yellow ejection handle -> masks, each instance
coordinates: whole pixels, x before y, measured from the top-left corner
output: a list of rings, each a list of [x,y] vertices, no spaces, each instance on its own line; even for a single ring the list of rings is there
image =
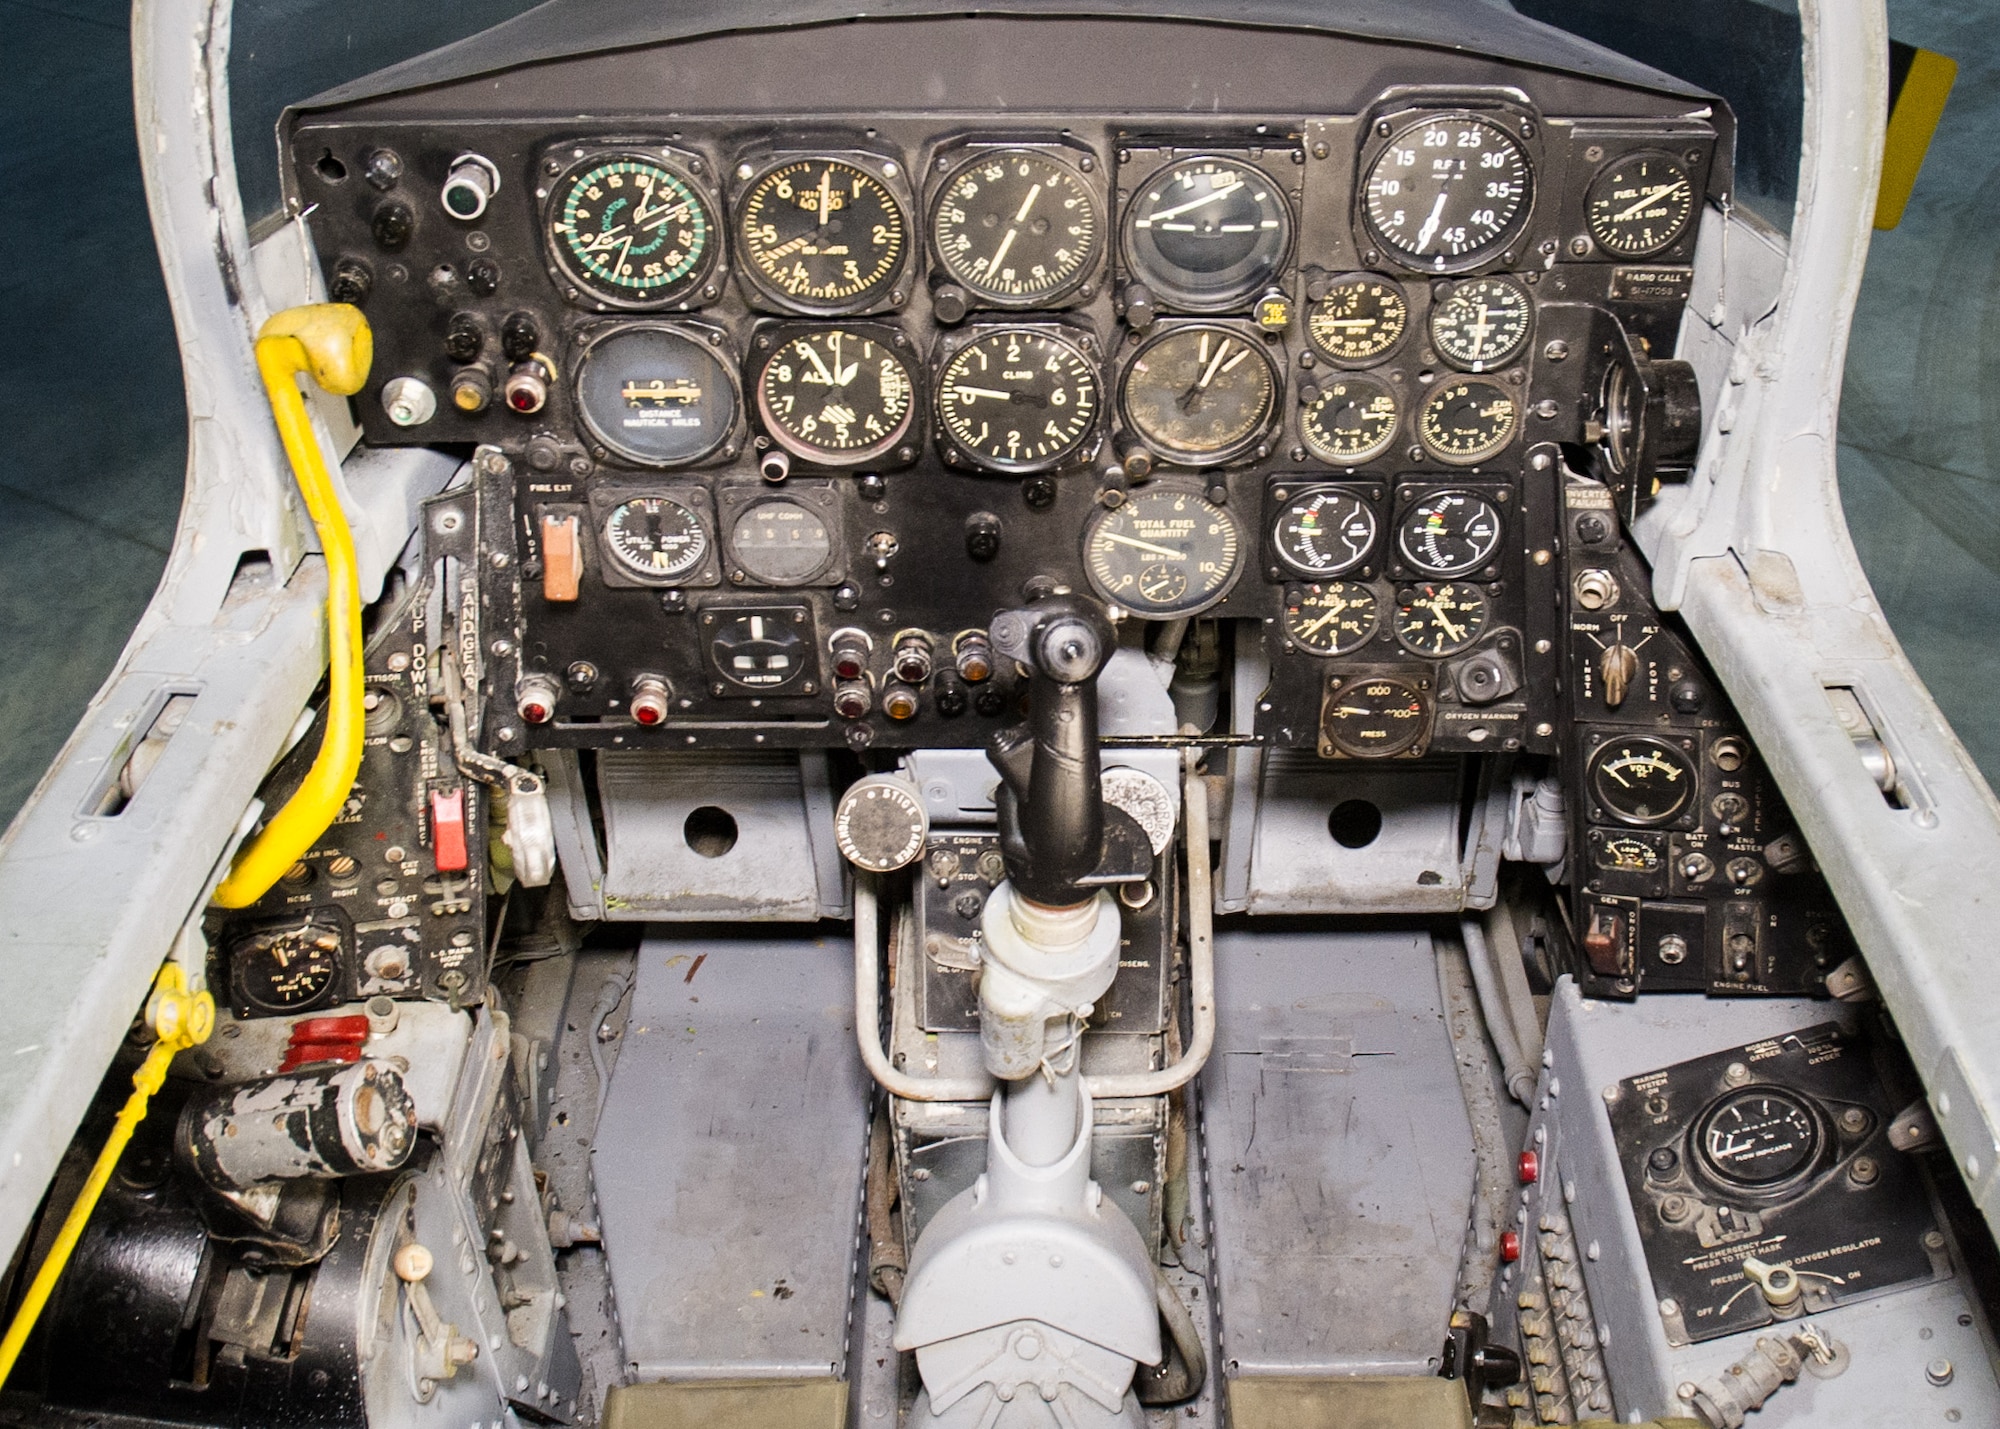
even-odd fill
[[[134,1090],[117,1117],[114,1127],[0,1343],[0,1385],[5,1383],[75,1247],[130,1138],[146,1114],[151,1096],[163,1086],[171,1060],[179,1051],[206,1041],[215,1023],[215,1005],[207,990],[188,995],[181,965],[170,961],[162,968],[147,1003],[146,1020],[158,1039],[133,1078]]]
[[[345,397],[361,390],[372,362],[372,334],[360,310],[346,303],[298,306],[275,315],[262,326],[256,345],[256,359],[292,471],[319,536],[327,567],[329,686],[325,732],[319,753],[298,791],[239,854],[212,899],[221,908],[244,908],[259,899],[322,835],[342,807],[359,770],[363,745],[363,658],[358,577],[352,538],[295,379],[306,372],[325,390]]]

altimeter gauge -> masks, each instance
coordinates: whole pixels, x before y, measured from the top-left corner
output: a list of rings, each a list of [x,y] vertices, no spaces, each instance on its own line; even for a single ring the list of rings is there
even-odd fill
[[[1048,307],[1071,294],[1092,274],[1103,246],[1103,223],[1096,195],[1068,158],[1046,150],[1021,147],[977,151],[949,173],[936,197],[932,213],[932,241],[944,271],[986,306],[1006,308]]]
[[[590,296],[612,306],[638,308],[670,305],[701,285],[713,270],[722,246],[710,198],[684,167],[639,150],[589,154],[573,163],[551,186],[547,222],[550,251],[562,274]]]
[[[1100,392],[1096,366],[1077,340],[1057,328],[1007,327],[985,330],[950,355],[938,375],[935,401],[939,433],[949,459],[1008,474],[1049,470],[1086,453],[1097,435]]]
[[[817,157],[783,159],[760,171],[749,166],[736,224],[738,240],[749,277],[765,298],[782,309],[810,313],[854,313],[880,305],[903,267],[909,248],[909,225],[901,199],[888,181],[898,172],[894,161]]]
[[[1385,252],[1408,267],[1439,274],[1472,268],[1505,248],[1526,223],[1533,189],[1529,159],[1519,140],[1494,119],[1467,113],[1445,113],[1425,117],[1395,133],[1367,169],[1362,208],[1363,227]]]
[[[1121,412],[1127,426],[1164,460],[1199,466],[1223,463],[1253,447],[1264,436],[1276,406],[1280,378],[1262,343],[1232,328],[1194,325],[1167,329],[1142,346],[1126,368],[1120,387]]]
[[[902,443],[915,418],[914,380],[893,341],[879,330],[832,328],[790,332],[775,346],[756,377],[756,400],[759,416],[772,439],[795,456],[824,466],[847,467],[875,460]]]
[[[1098,595],[1138,615],[1157,618],[1187,617],[1209,607],[1225,597],[1240,571],[1242,550],[1238,527],[1229,512],[1193,489],[1158,481],[1134,491],[1118,506],[1095,510],[1086,525],[1083,543],[1086,572]]]

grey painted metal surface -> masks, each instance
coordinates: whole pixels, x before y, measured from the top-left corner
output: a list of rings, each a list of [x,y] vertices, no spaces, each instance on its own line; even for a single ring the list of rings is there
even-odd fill
[[[1327,930],[1226,932],[1218,940],[1219,1045],[1200,1086],[1223,1363],[1231,1374],[1435,1374],[1473,1203],[1474,1151],[1450,1035],[1445,1024],[1431,938],[1422,931]]]
[[[798,936],[740,939],[658,930],[644,940],[621,1052],[592,1153],[598,1199],[629,1373],[638,1379],[844,1376],[872,1088],[853,1050],[849,947],[845,940]]]

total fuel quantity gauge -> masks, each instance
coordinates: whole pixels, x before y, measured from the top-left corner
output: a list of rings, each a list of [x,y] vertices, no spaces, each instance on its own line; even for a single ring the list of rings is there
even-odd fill
[[[1237,524],[1228,511],[1194,490],[1170,483],[1156,483],[1135,491],[1118,506],[1096,509],[1085,528],[1084,565],[1098,595],[1143,617],[1174,618],[1196,614],[1226,597],[1240,570],[1242,545]]]

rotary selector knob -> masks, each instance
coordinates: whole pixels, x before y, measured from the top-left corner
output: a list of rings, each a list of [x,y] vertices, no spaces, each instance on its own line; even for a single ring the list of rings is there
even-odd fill
[[[918,792],[906,781],[888,774],[859,779],[843,796],[835,817],[835,840],[842,855],[856,867],[870,873],[888,873],[910,865],[922,854],[928,831],[928,817]]]

